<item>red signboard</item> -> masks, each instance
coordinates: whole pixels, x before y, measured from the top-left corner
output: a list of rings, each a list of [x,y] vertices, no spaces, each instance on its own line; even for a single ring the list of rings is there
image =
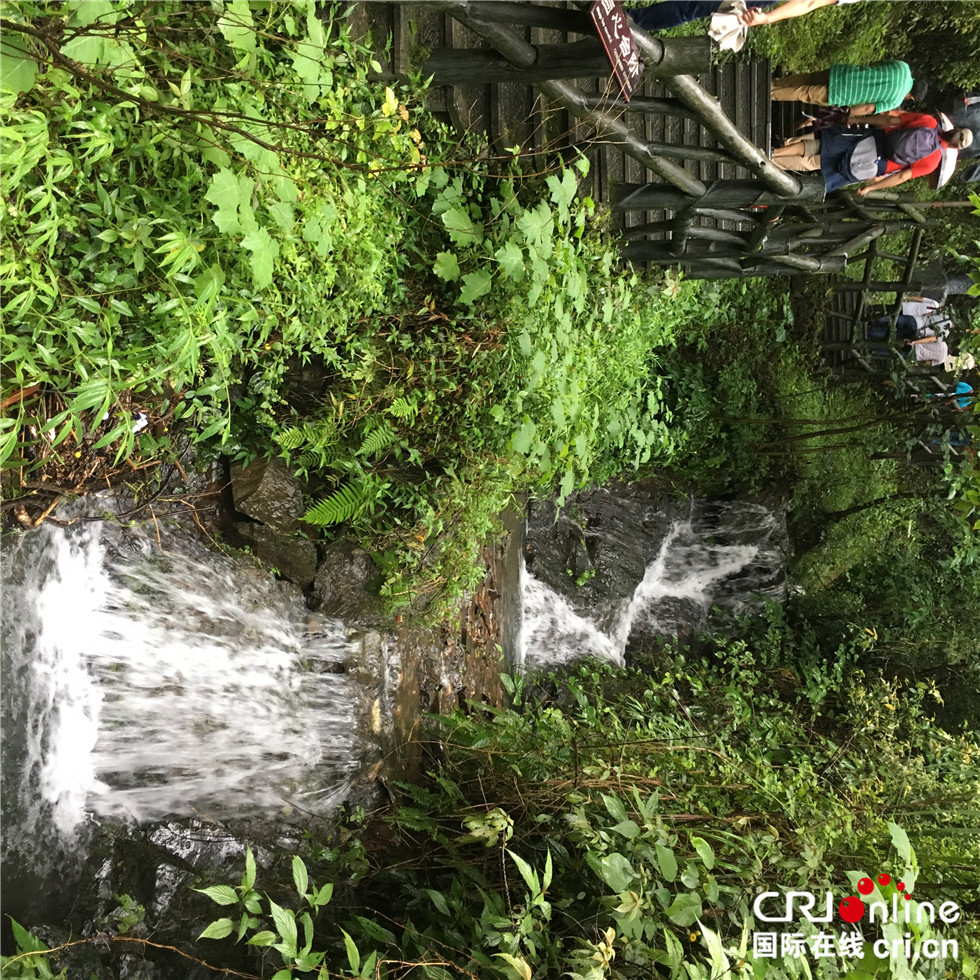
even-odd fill
[[[628,101],[632,92],[638,87],[643,71],[643,66],[633,37],[627,16],[620,0],[595,0],[590,9],[590,14],[611,65],[624,99]]]

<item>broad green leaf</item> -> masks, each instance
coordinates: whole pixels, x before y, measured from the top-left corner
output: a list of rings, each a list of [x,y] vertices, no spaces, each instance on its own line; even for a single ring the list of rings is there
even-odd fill
[[[533,869],[530,864],[513,851],[508,850],[508,853],[514,861],[521,875],[532,894],[537,894],[540,890],[540,882],[537,874]]]
[[[359,915],[352,916],[358,923],[365,934],[377,942],[388,944],[393,944],[397,941],[394,934],[374,921]]]
[[[478,244],[483,238],[483,231],[482,226],[475,223],[463,207],[456,206],[449,209],[442,214],[441,219],[446,228],[453,243],[461,245]]]
[[[703,910],[700,896],[690,893],[682,893],[676,897],[674,901],[666,911],[668,918],[678,926],[685,927],[692,925],[701,917]]]
[[[231,170],[222,169],[212,176],[205,198],[216,205],[218,209],[211,219],[222,233],[237,233],[241,227],[238,215],[238,210],[241,199],[239,180]]]
[[[198,937],[198,939],[212,939],[216,940],[223,939],[230,935],[234,927],[232,920],[229,918],[221,918],[210,923],[202,933]]]
[[[496,953],[494,956],[503,960],[509,969],[518,980],[532,980],[532,971],[530,966],[523,957],[513,955],[505,953]]]
[[[222,35],[232,48],[239,50],[248,55],[254,55],[256,48],[256,38],[253,26],[252,16],[248,0],[233,0],[225,5],[225,12],[218,20],[218,27]]]
[[[71,27],[86,26],[97,24],[103,27],[115,23],[119,20],[120,12],[117,5],[110,0],[79,0],[79,2],[67,3],[66,7],[73,11],[70,21]]]
[[[676,880],[678,867],[676,859],[671,849],[659,843],[655,847],[659,866],[662,876],[666,881],[671,882]]]
[[[313,903],[316,907],[320,907],[329,903],[332,897],[334,887],[333,883],[327,883],[320,888],[315,897]]]
[[[298,933],[295,918],[295,913],[278,905],[273,900],[269,899],[270,912],[279,935],[288,949],[290,956],[295,956],[297,951]]]
[[[602,879],[613,891],[618,893],[626,891],[636,875],[628,860],[621,854],[614,852],[604,856],[598,860],[596,869]]]
[[[713,869],[715,862],[714,852],[708,842],[699,837],[691,837],[690,842],[699,856],[705,868],[709,870]]]
[[[432,889],[424,889],[425,892],[429,897],[435,907],[442,915],[449,916],[451,915],[449,907],[444,895],[439,891]]]
[[[460,293],[461,302],[471,304],[478,298],[489,292],[492,284],[491,274],[484,270],[479,270],[473,273],[469,273],[463,276],[464,286]]]
[[[453,281],[459,278],[460,274],[460,270],[458,260],[455,253],[442,251],[437,254],[433,267],[433,272],[442,279],[448,281]]]
[[[496,251],[495,257],[501,267],[503,278],[518,281],[524,276],[524,252],[514,241],[508,241]]]
[[[234,904],[238,901],[238,895],[234,888],[228,885],[219,885],[201,889],[195,889],[212,899],[215,903],[224,906]]]
[[[292,862],[292,874],[293,880],[297,893],[301,896],[305,896],[308,885],[308,873],[304,862],[298,855],[294,855]]]
[[[246,945],[250,945],[262,947],[271,946],[276,942],[277,938],[276,934],[268,930],[264,930],[256,933],[246,941]]]
[[[93,65],[105,61],[106,40],[102,37],[95,34],[82,34],[78,35],[70,40],[61,48],[60,53],[66,57],[86,65]]]
[[[254,855],[250,847],[246,849],[245,864],[245,871],[242,881],[242,886],[246,891],[251,890],[254,885],[256,874],[256,864]]]
[[[537,428],[534,422],[530,420],[525,420],[521,427],[511,439],[511,449],[515,452],[522,454],[526,454],[530,448]]]
[[[40,941],[40,939],[23,927],[11,917],[10,922],[14,937],[18,947],[21,952],[31,952],[40,951],[46,949],[46,944]]]
[[[16,95],[29,90],[33,85],[37,70],[37,62],[30,54],[25,42],[21,37],[11,32],[0,32],[0,90],[12,93]]]
[[[293,207],[290,203],[283,201],[278,201],[268,205],[268,209],[278,227],[282,228],[286,233],[292,231],[295,225],[295,216]]]
[[[279,246],[271,237],[266,229],[262,228],[255,231],[245,237],[242,241],[242,247],[248,249],[252,254],[250,259],[253,277],[253,284],[256,289],[263,289],[271,284],[273,275],[275,261],[279,254]]]
[[[631,819],[627,819],[617,824],[612,828],[614,832],[618,833],[630,840],[635,839],[640,833],[640,827]]]
[[[345,930],[341,929],[344,939],[349,964],[351,970],[355,975],[359,973],[360,961],[360,954],[354,941],[351,937]]]
[[[891,822],[887,822],[893,844],[898,854],[905,862],[910,864],[913,860],[911,843],[906,832],[898,825]]]
[[[714,976],[724,976],[730,974],[731,964],[725,952],[719,935],[702,923],[698,923],[703,941],[708,950]]]
[[[567,468],[563,474],[559,486],[559,491],[558,496],[561,503],[571,494],[575,486],[575,473],[574,468]]]

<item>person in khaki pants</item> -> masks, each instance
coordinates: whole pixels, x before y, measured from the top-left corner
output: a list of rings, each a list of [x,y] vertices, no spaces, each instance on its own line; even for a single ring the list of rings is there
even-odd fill
[[[811,73],[792,75],[772,80],[772,101],[797,101],[819,105],[851,106],[851,115],[868,115],[887,112],[896,108],[912,95],[913,80],[908,63],[892,59],[871,66],[842,64],[832,65],[830,69]]]

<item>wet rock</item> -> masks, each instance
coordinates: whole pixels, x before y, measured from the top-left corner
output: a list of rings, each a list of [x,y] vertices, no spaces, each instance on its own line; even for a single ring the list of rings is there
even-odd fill
[[[235,525],[235,531],[248,545],[257,558],[267,566],[277,569],[280,576],[304,589],[312,583],[317,570],[317,555],[315,546],[307,539],[280,532],[260,524],[239,523]]]
[[[666,512],[659,491],[639,485],[596,490],[572,496],[556,521],[556,507],[550,502],[534,505],[528,513],[525,549],[526,566],[535,577],[565,597],[578,613],[617,608],[621,601],[630,597],[643,577],[648,564],[656,557],[672,524],[672,515]]]
[[[776,500],[749,499],[665,501],[663,488],[648,480],[629,485],[613,485],[571,496],[560,514],[552,503],[534,504],[528,515],[524,554],[530,578],[524,589],[525,630],[533,648],[551,650],[549,657],[561,662],[590,655],[620,661],[622,651],[655,651],[666,637],[688,637],[710,625],[717,626],[757,605],[761,596],[780,600],[785,589],[786,525]]]
[[[277,531],[287,534],[300,528],[299,518],[305,511],[300,481],[290,473],[282,460],[274,459],[270,461],[257,460],[244,468],[237,464],[231,466],[230,477],[235,508],[242,513]]]
[[[393,626],[393,617],[385,612],[384,604],[380,596],[371,590],[371,585],[380,572],[368,553],[346,540],[338,540],[326,546],[324,556],[317,569],[310,596],[310,607],[324,615],[339,618],[349,626],[365,629],[382,629]]]

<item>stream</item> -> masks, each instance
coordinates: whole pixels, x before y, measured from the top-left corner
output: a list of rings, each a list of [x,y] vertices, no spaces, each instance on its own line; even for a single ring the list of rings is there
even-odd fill
[[[342,805],[379,805],[399,745],[418,724],[420,674],[428,671],[451,692],[453,683],[423,644],[400,642],[393,623],[391,633],[356,630],[324,609],[309,611],[301,589],[280,581],[253,561],[209,551],[185,526],[161,520],[140,528],[102,519],[107,501],[88,500],[58,515],[66,527],[51,523],[8,539],[2,566],[5,591],[0,678],[2,701],[3,911],[25,924],[50,923],[46,941],[113,927],[106,917],[124,893],[143,906],[161,941],[180,939],[177,916],[185,895],[203,874],[224,868],[234,877],[248,841],[267,840],[289,848],[312,823],[329,818]],[[495,634],[505,657],[484,670],[553,668],[590,655],[618,663],[663,638],[686,634],[782,594],[785,535],[780,516],[759,502],[698,501],[665,504],[640,487],[580,494],[559,515],[551,504],[537,504],[510,535],[498,569]],[[166,977],[172,974],[116,965],[110,976]]]

